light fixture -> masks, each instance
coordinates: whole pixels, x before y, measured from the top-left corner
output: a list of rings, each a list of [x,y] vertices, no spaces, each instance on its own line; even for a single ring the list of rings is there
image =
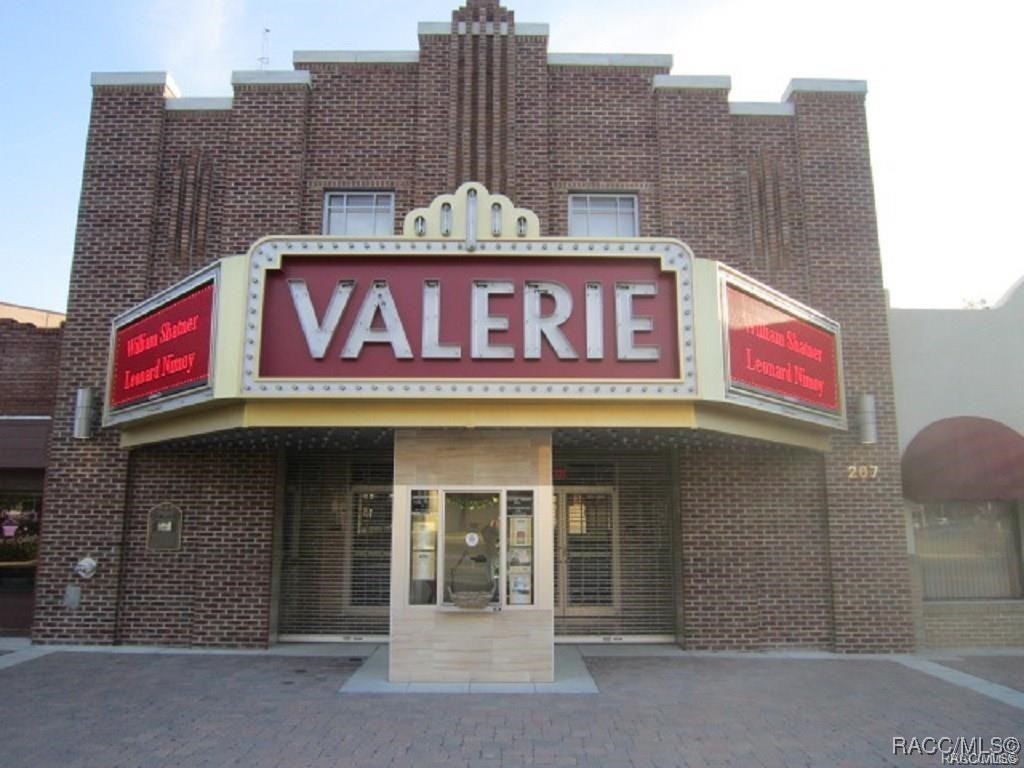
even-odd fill
[[[77,439],[87,439],[92,437],[93,417],[93,393],[89,387],[77,388],[73,424],[73,437]]]
[[[874,395],[865,393],[860,395],[859,401],[858,424],[859,438],[861,443],[867,445],[872,445],[878,443],[876,404]]]

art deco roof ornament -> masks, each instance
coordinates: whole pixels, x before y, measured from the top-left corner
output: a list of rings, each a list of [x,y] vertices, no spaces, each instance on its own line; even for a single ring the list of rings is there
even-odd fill
[[[516,207],[507,196],[490,193],[485,186],[477,182],[468,182],[461,185],[455,193],[437,196],[428,207],[415,209],[408,213],[404,220],[403,235],[409,237],[462,240],[466,251],[474,251],[479,240],[534,238],[540,237],[540,228],[538,216],[528,209]]]

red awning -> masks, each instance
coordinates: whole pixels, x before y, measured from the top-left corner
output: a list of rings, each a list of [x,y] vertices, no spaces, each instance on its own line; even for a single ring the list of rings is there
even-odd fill
[[[1015,430],[991,419],[972,417],[955,417],[934,422],[917,434],[908,446],[902,460],[904,497],[917,501],[971,500],[1007,500],[1024,499],[1024,437]]]

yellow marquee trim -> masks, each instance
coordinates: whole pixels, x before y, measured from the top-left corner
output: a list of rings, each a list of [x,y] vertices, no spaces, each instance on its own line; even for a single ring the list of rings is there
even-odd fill
[[[580,427],[603,428],[700,429],[823,451],[829,450],[829,433],[819,428],[766,415],[749,408],[689,401],[667,402],[598,401],[594,402],[526,401],[389,400],[376,402],[372,409],[357,401],[339,399],[331,400],[284,400],[237,402],[196,410],[171,413],[162,418],[122,426],[121,445],[126,448],[230,430],[253,428],[568,428]]]

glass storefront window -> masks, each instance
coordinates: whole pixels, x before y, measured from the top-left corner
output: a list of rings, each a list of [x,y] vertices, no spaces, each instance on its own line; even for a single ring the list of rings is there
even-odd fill
[[[920,565],[924,599],[1002,599],[1022,597],[1021,537],[1018,513],[1013,502],[944,502],[919,505],[913,509],[915,548]]]
[[[533,605],[533,573],[534,507],[532,491],[508,491],[507,496],[507,513],[508,541],[507,562],[508,578],[506,592],[508,605]]]
[[[35,561],[38,553],[38,535],[42,504],[42,491],[6,491],[0,494],[0,562],[14,563]]]
[[[439,492],[431,490],[418,490],[411,493],[411,542],[409,605],[431,605],[436,602],[437,570],[436,564],[437,550],[437,536],[439,513]]]
[[[0,494],[0,535],[4,538],[12,538],[16,535],[33,535],[38,533],[39,520],[42,507],[42,491],[5,491]]]
[[[483,492],[450,492],[445,494],[444,525],[444,576],[445,590],[444,601],[460,607],[480,607],[499,601],[501,537],[501,513],[500,494]]]
[[[465,609],[497,607],[503,599],[508,606],[534,605],[534,490],[489,491],[428,489],[418,489],[411,492],[409,605],[447,605]]]

